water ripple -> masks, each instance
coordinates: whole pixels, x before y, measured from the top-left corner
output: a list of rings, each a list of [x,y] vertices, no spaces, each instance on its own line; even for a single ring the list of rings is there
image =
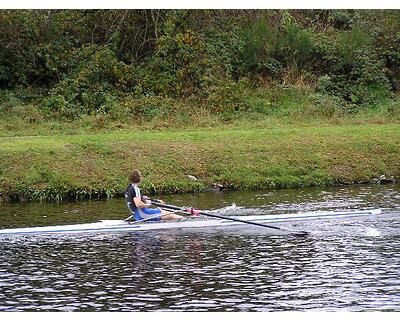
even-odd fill
[[[0,311],[307,311],[400,311],[400,213],[398,209],[399,194],[397,188],[378,189],[373,192],[367,186],[357,190],[344,188],[314,193],[303,191],[291,196],[291,202],[282,193],[274,203],[267,203],[275,193],[253,194],[251,200],[263,202],[262,210],[270,212],[315,209],[319,210],[328,203],[340,208],[361,204],[372,207],[374,203],[388,208],[386,213],[378,218],[343,221],[312,221],[296,224],[297,229],[312,230],[312,235],[305,238],[264,235],[261,229],[236,229],[232,231],[193,232],[189,231],[131,234],[76,235],[2,238],[0,242]],[[241,203],[225,210],[242,214],[257,210]]]

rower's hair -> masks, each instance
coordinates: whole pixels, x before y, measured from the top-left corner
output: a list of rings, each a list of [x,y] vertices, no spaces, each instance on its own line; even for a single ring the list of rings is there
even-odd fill
[[[137,183],[141,182],[142,178],[142,176],[139,170],[134,169],[129,175],[129,181],[132,183]]]

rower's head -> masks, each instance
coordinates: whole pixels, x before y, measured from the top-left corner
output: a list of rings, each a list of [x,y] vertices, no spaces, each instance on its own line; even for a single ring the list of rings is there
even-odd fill
[[[142,176],[140,171],[135,169],[129,174],[129,179],[131,183],[135,184],[139,184],[142,180]]]

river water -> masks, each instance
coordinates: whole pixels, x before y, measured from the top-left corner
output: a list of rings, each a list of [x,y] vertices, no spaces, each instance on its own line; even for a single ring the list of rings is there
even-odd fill
[[[0,237],[0,311],[400,311],[400,185],[371,186],[364,185],[324,189],[308,189],[248,192],[227,192],[165,197],[166,202],[178,205],[191,205],[204,209],[220,209],[219,213],[232,215],[288,213],[305,211],[358,208],[383,208],[384,213],[378,216],[346,220],[316,221],[292,225],[293,228],[311,231],[311,235],[304,237],[266,235],[263,228],[245,225],[239,228],[158,231],[138,233],[111,233],[103,234],[14,236]],[[34,225],[46,225],[88,222],[100,219],[126,218],[127,214],[123,198],[114,200],[58,204],[0,204],[0,228]]]

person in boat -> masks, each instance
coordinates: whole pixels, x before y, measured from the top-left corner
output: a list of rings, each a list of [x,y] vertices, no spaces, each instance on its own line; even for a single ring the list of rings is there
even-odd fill
[[[129,179],[130,183],[127,188],[125,192],[125,197],[127,204],[128,208],[132,214],[132,217],[137,221],[145,219],[148,219],[152,221],[169,220],[179,220],[184,218],[179,215],[172,213],[169,214],[163,210],[156,208],[148,208],[151,206],[151,202],[145,197],[141,195],[141,191],[139,186],[143,178],[139,170],[134,169],[129,175]]]

